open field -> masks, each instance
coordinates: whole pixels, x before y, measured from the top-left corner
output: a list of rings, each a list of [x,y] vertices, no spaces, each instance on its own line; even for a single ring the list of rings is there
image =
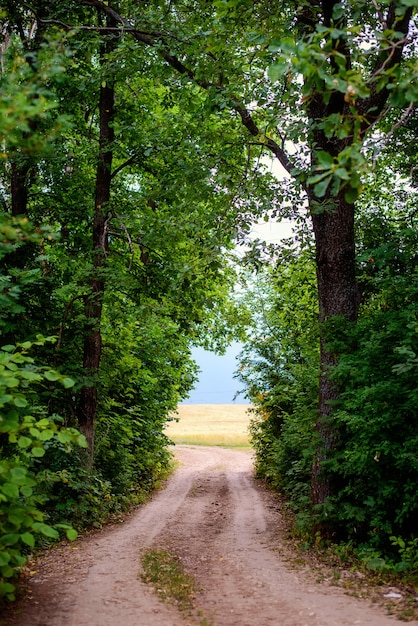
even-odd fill
[[[189,444],[215,446],[240,447],[249,447],[248,432],[248,425],[251,417],[247,412],[251,405],[227,404],[211,404],[201,405],[186,404],[178,406],[178,421],[169,422],[165,431],[167,435],[175,444]]]

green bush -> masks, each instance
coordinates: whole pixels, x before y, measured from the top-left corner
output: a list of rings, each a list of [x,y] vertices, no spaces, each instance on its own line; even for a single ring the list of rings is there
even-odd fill
[[[418,370],[418,322],[416,306],[418,291],[418,274],[415,279],[410,277],[394,281],[368,304],[356,325],[333,324],[331,345],[339,352],[339,362],[331,376],[344,390],[334,412],[340,427],[340,444],[334,456],[329,462],[327,469],[339,491],[326,505],[326,516],[338,530],[339,536],[381,547],[388,548],[390,535],[409,537],[416,535],[416,520],[418,513],[418,410],[418,392],[416,383]]]
[[[317,345],[318,329],[313,271],[309,251],[299,254],[291,255],[273,270],[265,271],[261,295],[258,291],[246,302],[253,314],[253,333],[247,341],[240,357],[240,366],[237,376],[246,386],[245,394],[253,405],[255,415],[250,424],[251,441],[256,453],[255,467],[258,476],[264,478],[273,486],[286,494],[295,510],[304,511],[309,508],[311,473],[314,450],[314,426],[317,412],[319,355]]]
[[[68,389],[74,382],[53,369],[36,367],[33,360],[26,352],[33,346],[30,341],[16,348],[10,345],[4,346],[0,351],[0,408],[1,412],[0,431],[0,595],[13,600],[15,588],[13,581],[25,561],[28,549],[34,548],[39,538],[43,536],[52,539],[58,539],[60,528],[66,530],[68,539],[75,538],[77,533],[66,524],[58,523],[52,525],[46,522],[46,517],[42,509],[44,498],[40,492],[36,472],[36,461],[43,458],[51,441],[56,441],[67,450],[76,445],[81,446],[85,445],[84,437],[75,429],[63,428],[57,416],[49,416],[36,405],[37,395],[36,388],[56,380]],[[39,336],[36,343],[43,344],[45,340]]]

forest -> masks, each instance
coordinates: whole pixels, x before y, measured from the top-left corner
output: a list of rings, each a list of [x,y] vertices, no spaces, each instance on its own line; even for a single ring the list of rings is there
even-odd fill
[[[171,452],[163,429],[198,377],[190,352],[195,345],[221,353],[234,338],[244,343],[237,375],[253,408],[251,431],[258,475],[284,494],[295,515],[295,532],[315,543],[320,539],[347,546],[372,566],[418,576],[418,390],[418,251],[418,113],[417,0],[284,0],[280,3],[240,0],[193,1],[77,0],[3,0],[0,10],[1,45],[0,154],[0,334],[0,596],[14,599],[16,575],[31,551],[67,535],[68,539],[141,502],[170,468]],[[292,221],[294,236],[272,244],[250,237],[254,223]]]

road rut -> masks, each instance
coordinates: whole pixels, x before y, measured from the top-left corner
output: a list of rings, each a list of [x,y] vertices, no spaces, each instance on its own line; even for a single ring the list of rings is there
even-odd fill
[[[280,555],[280,511],[277,499],[253,478],[251,454],[247,451],[208,447],[176,446],[179,466],[164,488],[122,524],[69,544],[60,545],[41,558],[29,582],[28,593],[13,616],[5,619],[7,626],[130,626],[179,626],[207,624],[214,626],[340,626],[347,625],[392,626],[396,621],[385,614],[382,607],[345,595],[342,589],[313,582],[301,571],[297,571]],[[141,553],[153,546],[167,550],[178,556],[201,590],[196,597],[194,614],[181,613],[175,606],[164,604],[150,587],[141,581]]]

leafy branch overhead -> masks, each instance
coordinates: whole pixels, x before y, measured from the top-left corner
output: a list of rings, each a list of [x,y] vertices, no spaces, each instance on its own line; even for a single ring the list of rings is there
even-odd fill
[[[292,19],[296,19],[295,36],[290,38],[287,33],[280,37],[263,34],[255,38],[259,45],[251,47],[253,65],[270,61],[268,72],[273,85],[270,91],[270,99],[277,98],[274,83],[286,81],[287,98],[305,111],[305,126],[288,136],[293,143],[306,140],[306,126],[313,134],[313,165],[323,173],[305,177],[306,166],[301,173],[282,141],[278,142],[273,136],[287,137],[287,133],[276,129],[266,135],[257,119],[257,112],[253,113],[240,94],[242,86],[229,79],[228,74],[238,50],[233,46],[217,56],[211,51],[219,26],[235,9],[229,2],[216,3],[211,17],[213,22],[203,31],[185,35],[169,28],[163,32],[140,26],[142,15],[137,18],[133,7],[127,6],[127,16],[122,14],[103,2],[79,0],[79,4],[94,7],[110,17],[119,26],[105,27],[59,24],[70,30],[90,30],[122,36],[128,34],[138,42],[156,49],[159,55],[177,72],[202,88],[222,96],[225,106],[235,111],[250,134],[261,139],[260,144],[274,156],[288,173],[300,178],[303,184],[315,185],[315,194],[324,198],[328,187],[335,196],[341,186],[345,188],[348,201],[355,201],[362,186],[357,172],[365,169],[366,161],[360,154],[365,135],[385,114],[388,101],[395,106],[408,106],[417,100],[416,80],[409,81],[406,92],[399,83],[401,76],[400,66],[405,48],[409,51],[415,44],[409,30],[414,4],[406,2],[388,4],[385,15],[377,6],[366,12],[368,21],[363,20],[363,8],[354,4],[348,20],[345,7],[339,2],[313,3],[299,6]],[[335,159],[342,146],[346,153],[342,159],[316,162],[315,136],[318,132],[328,138],[327,153]],[[403,67],[404,85],[413,74],[413,63]],[[217,78],[208,79],[204,74],[213,72],[212,65],[219,69]],[[286,28],[288,18],[279,21],[281,28]],[[278,126],[287,124],[278,118]]]

